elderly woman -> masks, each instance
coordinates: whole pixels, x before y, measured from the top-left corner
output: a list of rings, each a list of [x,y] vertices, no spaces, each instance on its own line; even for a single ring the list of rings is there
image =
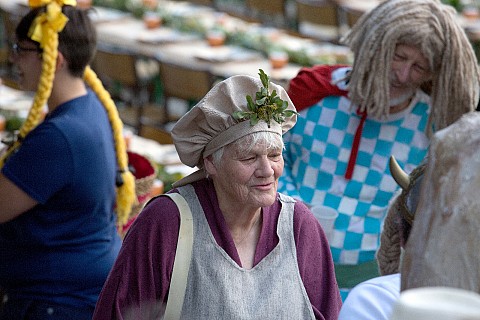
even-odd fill
[[[269,82],[268,77],[260,70],[261,80],[247,76],[234,76],[218,84],[190,111],[178,121],[172,132],[176,148],[183,162],[190,166],[198,166],[200,170],[177,182],[171,192],[180,194],[186,201],[193,217],[193,234],[178,232],[184,223],[176,203],[166,196],[155,198],[142,211],[125,238],[122,249],[105,285],[95,311],[94,319],[147,318],[162,315],[166,304],[167,314],[172,303],[176,304],[178,318],[188,319],[337,319],[341,303],[328,243],[322,228],[305,205],[277,192],[277,181],[283,170],[282,148],[282,134],[293,126],[296,120],[295,109],[285,90],[281,87]],[[183,237],[193,237],[191,260],[179,282],[173,279],[178,261],[191,258],[187,250],[176,250]],[[183,281],[185,290],[179,295],[172,295],[172,287]]]

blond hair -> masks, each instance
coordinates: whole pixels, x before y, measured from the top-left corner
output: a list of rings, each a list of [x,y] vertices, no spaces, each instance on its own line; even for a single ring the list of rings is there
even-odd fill
[[[432,107],[429,122],[435,130],[440,130],[456,121],[466,112],[474,111],[479,97],[479,69],[474,51],[463,29],[459,24],[453,7],[441,4],[438,0],[388,0],[380,4],[370,12],[364,15],[342,40],[344,44],[349,45],[355,57],[350,79],[349,95],[353,103],[358,105],[369,114],[378,117],[388,116],[389,112],[389,79],[392,60],[397,44],[412,45],[418,47],[429,62],[433,76],[429,93],[432,100]]]
[[[112,129],[116,152],[117,161],[119,172],[117,179],[117,196],[116,200],[117,204],[116,212],[117,216],[117,225],[122,226],[127,222],[132,206],[137,200],[135,194],[135,178],[128,168],[128,159],[125,142],[123,135],[123,124],[119,117],[117,109],[110,95],[105,89],[93,70],[87,65],[84,74],[84,79],[96,94],[106,110]],[[58,53],[58,34],[63,28],[46,22],[42,25],[41,32],[41,38],[40,45],[43,50],[42,55],[42,71],[37,90],[35,94],[32,106],[29,111],[28,115],[19,132],[18,138],[14,143],[0,159],[0,167],[3,167],[6,159],[20,147],[23,140],[42,120],[42,111],[50,96],[52,89]],[[55,0],[46,5],[48,6],[53,5],[59,6],[63,5],[62,0]],[[37,23],[35,19],[34,24]]]

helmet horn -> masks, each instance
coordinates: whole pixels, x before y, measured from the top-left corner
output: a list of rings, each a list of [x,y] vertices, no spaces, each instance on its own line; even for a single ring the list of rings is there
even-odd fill
[[[401,188],[405,190],[409,187],[410,183],[410,179],[409,177],[406,173],[399,165],[396,160],[393,154],[390,158],[390,160],[389,165],[391,174],[394,179]]]

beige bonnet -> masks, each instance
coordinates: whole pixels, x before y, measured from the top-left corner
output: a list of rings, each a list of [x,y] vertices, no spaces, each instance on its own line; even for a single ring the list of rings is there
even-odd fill
[[[269,125],[264,121],[260,121],[253,126],[249,121],[238,121],[231,115],[237,111],[248,111],[246,95],[250,95],[254,100],[257,91],[261,90],[263,85],[260,79],[245,75],[238,75],[229,78],[217,84],[206,94],[204,98],[180,119],[172,129],[172,135],[176,149],[182,162],[186,165],[192,167],[198,166],[201,170],[197,171],[174,184],[175,187],[187,184],[205,177],[202,167],[203,159],[212,154],[217,150],[251,133],[264,131],[277,133],[281,135],[290,129],[296,123],[296,115],[285,117],[284,121],[280,124],[272,120]],[[269,82],[269,92],[275,91],[280,98],[288,103],[288,110],[296,110],[284,88],[276,84]]]

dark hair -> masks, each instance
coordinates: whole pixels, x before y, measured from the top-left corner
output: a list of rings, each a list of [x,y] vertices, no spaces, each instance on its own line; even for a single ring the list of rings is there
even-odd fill
[[[62,11],[69,19],[64,28],[59,34],[59,38],[58,51],[62,53],[68,64],[68,68],[72,75],[79,77],[83,77],[86,66],[89,65],[95,54],[96,46],[96,34],[95,29],[88,15],[88,11],[67,5],[62,7]],[[33,9],[26,15],[22,18],[16,29],[16,33],[17,41],[31,41],[39,47],[39,43],[34,41],[29,38],[28,34],[30,27],[37,16],[45,11],[45,7],[39,7]]]

